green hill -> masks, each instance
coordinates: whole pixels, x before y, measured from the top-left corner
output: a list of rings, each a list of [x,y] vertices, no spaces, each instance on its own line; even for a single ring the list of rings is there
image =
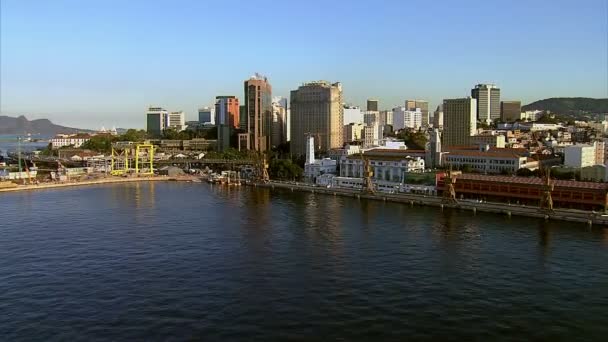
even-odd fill
[[[591,114],[602,113],[608,113],[608,98],[599,99],[578,97],[568,98],[561,97],[559,98],[552,98],[540,100],[524,106],[522,106],[522,110],[538,110],[549,111],[553,113],[567,115],[573,115],[591,113]]]

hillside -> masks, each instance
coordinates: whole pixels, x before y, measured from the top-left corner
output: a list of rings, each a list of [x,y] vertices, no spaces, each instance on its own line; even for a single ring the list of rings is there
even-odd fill
[[[0,134],[27,134],[27,133],[44,135],[45,136],[49,136],[61,133],[91,132],[90,131],[81,129],[66,127],[54,124],[50,120],[46,119],[29,120],[23,116],[16,117],[0,116]]]
[[[548,110],[555,114],[574,115],[589,113],[608,113],[608,98],[600,99],[578,97],[570,98],[565,98],[562,97],[558,98],[551,98],[537,101],[527,105],[522,106],[522,110]]]

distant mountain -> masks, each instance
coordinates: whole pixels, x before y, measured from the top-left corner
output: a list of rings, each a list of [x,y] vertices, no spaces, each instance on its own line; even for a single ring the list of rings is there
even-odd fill
[[[538,101],[532,103],[524,106],[522,106],[522,110],[542,110],[544,111],[549,110],[551,113],[567,115],[577,115],[591,113],[591,114],[600,113],[608,113],[608,98],[599,99],[578,97],[570,98],[565,98],[562,97],[558,98],[551,98]]]
[[[88,130],[66,127],[54,124],[50,120],[46,119],[29,120],[23,116],[16,117],[0,116],[0,134],[25,134],[29,133],[34,134],[38,134],[48,136],[55,135],[61,133],[67,133],[65,134],[84,132],[92,132]]]

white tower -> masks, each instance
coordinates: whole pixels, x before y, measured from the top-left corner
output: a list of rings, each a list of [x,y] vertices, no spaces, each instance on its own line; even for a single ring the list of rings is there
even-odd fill
[[[306,138],[306,164],[314,164],[315,160],[315,154],[314,137],[312,134],[308,134]]]

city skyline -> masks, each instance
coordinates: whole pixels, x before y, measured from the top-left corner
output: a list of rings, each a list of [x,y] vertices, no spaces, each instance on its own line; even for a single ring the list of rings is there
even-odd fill
[[[214,4],[183,1],[181,7],[147,2],[95,2],[84,5],[73,1],[60,1],[64,6],[43,2],[2,0],[0,23],[0,115],[26,115],[29,119],[47,118],[59,124],[71,124],[82,128],[117,127],[145,128],[143,116],[149,105],[185,111],[187,120],[196,120],[198,107],[212,106],[217,95],[235,95],[243,102],[242,82],[256,72],[266,75],[273,86],[273,95],[286,97],[303,83],[322,79],[343,84],[345,102],[364,108],[368,98],[379,99],[379,109],[385,110],[402,105],[406,99],[427,100],[433,109],[445,99],[466,97],[475,84],[492,83],[501,87],[501,100],[521,100],[523,105],[543,98],[565,96],[605,97],[608,91],[606,57],[606,5],[605,1],[512,3],[502,5],[486,4],[464,7],[445,2],[431,4],[391,2],[377,8],[365,2],[332,2],[326,12],[319,12],[314,3],[305,6],[285,3],[262,2],[259,6],[237,1]],[[245,19],[253,16],[260,21],[259,30],[266,40],[247,40]],[[236,6],[239,10],[233,12],[235,25],[225,28],[213,14]],[[410,8],[415,8],[419,25],[396,25]],[[145,20],[158,17],[164,25],[148,25]],[[370,52],[365,46],[371,40],[377,48]],[[378,25],[364,25],[371,19],[377,19]],[[334,9],[341,9],[341,15],[335,16]],[[226,52],[218,54],[217,44]]]

